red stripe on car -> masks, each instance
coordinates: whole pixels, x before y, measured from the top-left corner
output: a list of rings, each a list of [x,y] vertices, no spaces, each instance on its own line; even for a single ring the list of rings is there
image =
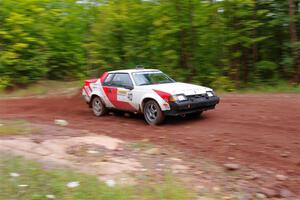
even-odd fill
[[[110,102],[114,107],[118,109],[132,111],[136,111],[136,110],[130,103],[121,101],[118,101],[117,96],[118,89],[114,87],[105,86],[104,85],[103,90],[106,96]]]
[[[154,91],[155,92],[164,100],[167,102],[169,102],[171,94],[169,94],[169,93],[158,90],[153,89]]]
[[[106,71],[105,74],[104,72],[100,78],[101,83],[102,85],[104,81],[108,75],[108,73]]]

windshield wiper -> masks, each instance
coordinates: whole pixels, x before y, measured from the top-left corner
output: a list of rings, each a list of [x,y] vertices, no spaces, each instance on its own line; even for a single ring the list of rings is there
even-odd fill
[[[144,84],[139,84],[139,86],[150,85],[152,84],[150,83],[142,83]]]

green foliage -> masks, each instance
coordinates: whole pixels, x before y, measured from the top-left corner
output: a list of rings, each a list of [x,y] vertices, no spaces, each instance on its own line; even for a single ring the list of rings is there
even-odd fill
[[[3,76],[1,77],[0,78],[0,91],[1,91],[6,88],[10,86],[11,84],[11,78],[8,76]]]
[[[217,77],[211,84],[213,88],[217,88],[218,90],[223,91],[231,92],[235,90],[235,88],[234,84],[229,78],[224,76],[219,76],[221,77]]]
[[[62,3],[58,0],[49,1],[47,0],[27,0],[17,1],[5,0],[0,2],[0,52],[0,63],[1,85],[8,86],[11,84],[27,84],[46,77],[53,78],[61,78],[77,76],[84,71],[83,69],[85,62],[85,52],[82,46],[84,40],[89,18],[86,16],[88,11],[82,5],[76,4],[74,0],[66,0]],[[8,79],[10,83],[6,83]]]
[[[263,80],[265,79],[269,79],[274,78],[276,71],[276,70],[278,67],[276,63],[269,61],[261,61],[257,63],[256,64],[256,68],[259,78]]]
[[[279,80],[291,80],[299,71],[299,42],[291,42],[289,24],[293,20],[288,14],[289,5],[287,1],[277,0],[260,1],[254,0],[226,0],[222,1],[190,0],[97,0],[93,1],[59,0],[2,0],[0,4],[0,88],[18,84],[26,84],[42,78],[59,79],[82,78],[87,74],[91,76],[98,76],[107,70],[130,68],[140,64],[150,68],[159,68],[178,80],[199,83],[214,86],[222,85],[221,89],[230,90],[234,88],[242,88],[266,79]],[[296,23],[300,18],[299,11],[296,11]]]
[[[78,88],[83,85],[83,81],[66,81],[46,80],[42,80],[35,83],[29,84],[24,87],[11,89],[8,91],[4,90],[0,91],[0,99],[3,98],[21,97],[40,96],[58,94],[63,94],[70,93],[74,92],[74,93],[78,92]]]

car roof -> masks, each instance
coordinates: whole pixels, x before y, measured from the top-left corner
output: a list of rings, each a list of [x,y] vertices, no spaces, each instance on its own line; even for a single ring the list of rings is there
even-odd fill
[[[151,71],[160,72],[160,70],[156,69],[123,69],[125,70],[120,70],[110,71],[107,73],[127,73],[142,72],[147,72]]]

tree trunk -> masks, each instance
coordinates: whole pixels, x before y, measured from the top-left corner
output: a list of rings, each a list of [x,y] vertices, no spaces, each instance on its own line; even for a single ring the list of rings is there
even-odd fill
[[[299,50],[297,46],[298,37],[297,34],[296,15],[296,0],[288,0],[289,8],[289,13],[290,21],[289,25],[290,39],[292,47],[291,49],[293,58],[294,76],[292,77],[292,81],[298,83],[300,82],[299,60],[298,50]]]
[[[256,41],[254,44],[253,42],[252,51],[252,55],[253,63],[251,64],[255,65],[257,63],[258,59],[258,45]],[[254,6],[253,18],[256,22],[257,18],[257,3],[258,2],[254,1],[255,5]],[[256,38],[257,36],[257,28],[254,28],[253,33],[253,38]]]
[[[186,78],[186,82],[191,82],[195,71],[193,68],[192,63],[193,57],[194,41],[192,41],[193,35],[193,15],[192,17],[193,9],[192,2],[189,0],[186,5],[182,5],[184,4],[180,1],[176,1],[175,4],[177,12],[178,22],[180,24],[179,37],[180,44],[179,49],[180,56],[179,61],[180,67],[184,68],[185,69],[189,72],[187,77]]]

